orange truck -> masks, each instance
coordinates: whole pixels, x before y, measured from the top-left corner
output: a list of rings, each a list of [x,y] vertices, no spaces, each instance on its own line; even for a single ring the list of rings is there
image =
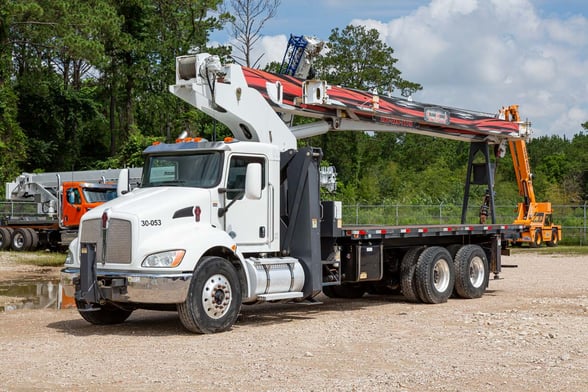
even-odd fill
[[[35,174],[23,173],[13,182],[5,183],[6,201],[0,202],[0,250],[25,251],[39,249],[63,249],[76,237],[81,218],[86,212],[116,197],[121,192],[137,185],[141,173],[140,169],[119,169],[42,173]],[[65,177],[69,181],[62,181]]]
[[[553,223],[551,202],[537,202],[535,196],[532,181],[532,176],[527,149],[525,140],[521,139],[519,140],[510,140],[509,145],[515,173],[520,195],[523,197],[523,201],[518,203],[517,211],[517,216],[513,223],[517,225],[523,225],[525,228],[521,236],[516,242],[517,245],[527,244],[531,247],[539,247],[544,243],[548,246],[557,246],[562,237],[562,227]],[[507,120],[521,123],[520,117],[518,111],[518,105],[512,105],[501,109],[501,117]]]

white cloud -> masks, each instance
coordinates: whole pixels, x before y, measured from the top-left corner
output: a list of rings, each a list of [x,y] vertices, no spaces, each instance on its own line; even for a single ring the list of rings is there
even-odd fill
[[[288,38],[286,35],[278,35],[276,36],[264,36],[261,38],[260,45],[262,53],[264,53],[264,57],[262,59],[262,64],[264,65],[270,62],[275,61],[281,62],[282,60],[287,46]],[[259,58],[259,55],[256,55],[255,58]]]
[[[393,48],[399,60],[397,64],[406,79],[421,83],[425,89],[413,97],[418,100],[485,111],[493,111],[506,104],[520,104],[521,115],[534,121],[537,136],[544,134],[560,134],[564,129],[568,137],[581,130],[580,124],[588,120],[588,85],[586,81],[588,66],[588,20],[578,15],[568,19],[542,19],[531,2],[527,0],[433,0],[426,6],[422,6],[406,16],[389,21],[367,20],[353,20],[353,24],[361,24],[379,31],[383,40]]]

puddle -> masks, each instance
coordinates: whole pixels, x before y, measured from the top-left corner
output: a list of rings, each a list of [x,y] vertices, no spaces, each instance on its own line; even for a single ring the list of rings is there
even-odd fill
[[[0,312],[5,312],[20,309],[57,309],[58,304],[59,286],[59,280],[32,281],[13,281],[0,283]]]

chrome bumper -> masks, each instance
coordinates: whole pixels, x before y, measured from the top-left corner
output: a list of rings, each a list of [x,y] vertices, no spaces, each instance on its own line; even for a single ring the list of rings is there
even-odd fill
[[[122,302],[156,304],[175,304],[184,302],[188,292],[192,277],[192,273],[166,274],[142,273],[135,273],[119,271],[97,271],[97,278],[99,287],[109,288],[106,282],[112,281],[112,279],[123,280],[126,291],[125,295],[117,296],[116,301]],[[67,267],[61,270],[60,277],[61,285],[66,296],[74,297],[76,289],[74,279],[78,278],[80,272],[79,268]]]

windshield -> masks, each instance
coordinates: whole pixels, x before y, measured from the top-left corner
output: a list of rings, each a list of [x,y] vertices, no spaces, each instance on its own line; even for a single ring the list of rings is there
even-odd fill
[[[143,173],[142,187],[175,186],[210,188],[218,184],[220,180],[222,156],[220,152],[209,152],[187,155],[161,156],[152,156],[148,157],[145,165],[146,169]]]
[[[541,223],[543,222],[544,214],[542,213],[538,213],[533,217],[532,222],[535,223]]]
[[[113,199],[117,197],[117,192],[116,188],[101,189],[99,188],[83,188],[83,192],[86,202],[91,203],[102,202],[106,202]]]

